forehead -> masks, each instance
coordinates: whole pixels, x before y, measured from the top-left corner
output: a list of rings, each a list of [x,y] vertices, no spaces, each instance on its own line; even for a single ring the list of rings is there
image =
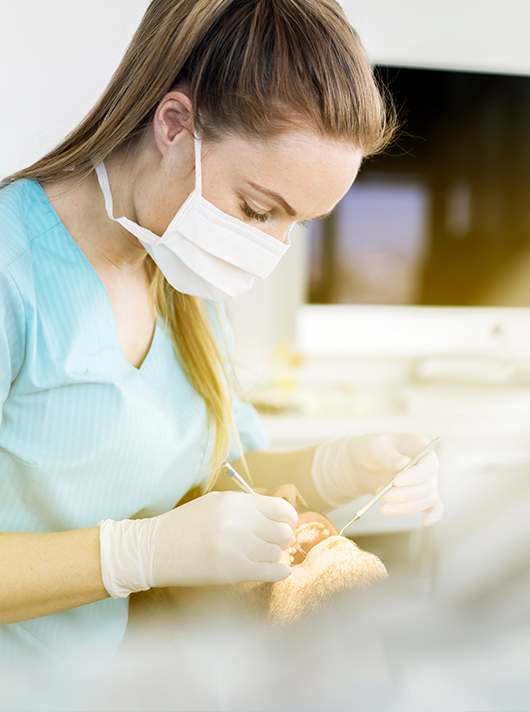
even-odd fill
[[[249,183],[253,183],[279,194],[296,210],[300,218],[312,217],[329,212],[347,191],[355,179],[362,159],[362,150],[347,143],[325,138],[311,131],[293,129],[273,138],[261,140],[237,136],[231,136],[210,145],[206,158],[220,173],[218,177],[237,190]]]

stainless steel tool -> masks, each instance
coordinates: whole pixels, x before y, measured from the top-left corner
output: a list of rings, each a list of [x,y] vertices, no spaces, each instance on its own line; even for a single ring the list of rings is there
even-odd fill
[[[338,535],[342,535],[346,528],[359,519],[391,489],[394,485],[394,478],[398,475],[414,466],[426,455],[431,452],[445,434],[446,434],[447,430],[446,431],[432,440],[401,470],[396,474],[388,484],[382,487],[363,505],[340,531]]]

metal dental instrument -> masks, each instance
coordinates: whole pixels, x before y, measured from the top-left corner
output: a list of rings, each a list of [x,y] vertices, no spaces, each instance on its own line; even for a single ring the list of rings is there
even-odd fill
[[[257,494],[252,488],[236,470],[226,461],[222,466],[230,477],[232,477],[242,490],[247,493],[256,495]],[[307,557],[307,553],[303,550],[296,540],[292,546],[301,554],[305,557]]]
[[[373,497],[368,500],[355,514],[351,520],[343,527],[339,533],[340,536],[342,536],[347,527],[359,519],[391,489],[394,485],[394,478],[398,475],[414,466],[426,455],[431,452],[441,439],[448,431],[447,429],[440,435],[432,440],[422,449],[420,453],[413,458],[406,466],[395,475],[389,483],[378,490]]]
[[[227,462],[225,462],[222,467],[226,470],[228,475],[234,479],[242,490],[250,494],[257,494],[252,488],[236,470]]]

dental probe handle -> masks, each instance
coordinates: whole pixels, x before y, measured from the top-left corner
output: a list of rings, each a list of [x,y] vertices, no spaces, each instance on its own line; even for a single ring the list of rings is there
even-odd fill
[[[250,494],[257,494],[252,488],[227,461],[223,465],[230,477],[231,477],[235,480],[242,490]]]
[[[361,517],[389,491],[394,485],[394,478],[398,475],[414,466],[438,444],[443,434],[441,434],[432,440],[422,449],[420,453],[413,458],[406,466],[395,475],[389,483],[381,488],[358,510],[350,521],[343,527],[339,533],[341,537],[346,528]]]
[[[381,488],[355,513],[353,521],[358,519],[362,516],[394,486],[393,479],[385,486]]]
[[[226,470],[230,477],[234,479],[243,491],[247,492],[247,493],[256,495],[257,494],[252,488],[236,470],[227,462],[225,462],[222,467]],[[307,558],[307,554],[300,546],[296,540],[293,545],[297,551]]]

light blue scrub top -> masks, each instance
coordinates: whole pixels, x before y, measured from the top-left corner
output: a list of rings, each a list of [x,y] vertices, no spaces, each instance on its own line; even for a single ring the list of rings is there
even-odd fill
[[[58,532],[97,525],[100,520],[155,516],[172,508],[191,487],[204,481],[211,444],[204,401],[192,388],[161,325],[156,326],[151,347],[139,370],[127,362],[119,345],[112,307],[105,289],[95,270],[62,224],[41,187],[36,181],[20,180],[0,191],[0,531],[23,532]],[[127,624],[128,599],[108,599],[68,611],[22,623],[0,626],[0,666],[19,652],[31,651],[46,657],[70,658],[78,653],[113,654],[119,645]],[[244,450],[266,447],[268,438],[254,409],[236,400],[234,413]],[[233,443],[230,458],[239,457]]]

